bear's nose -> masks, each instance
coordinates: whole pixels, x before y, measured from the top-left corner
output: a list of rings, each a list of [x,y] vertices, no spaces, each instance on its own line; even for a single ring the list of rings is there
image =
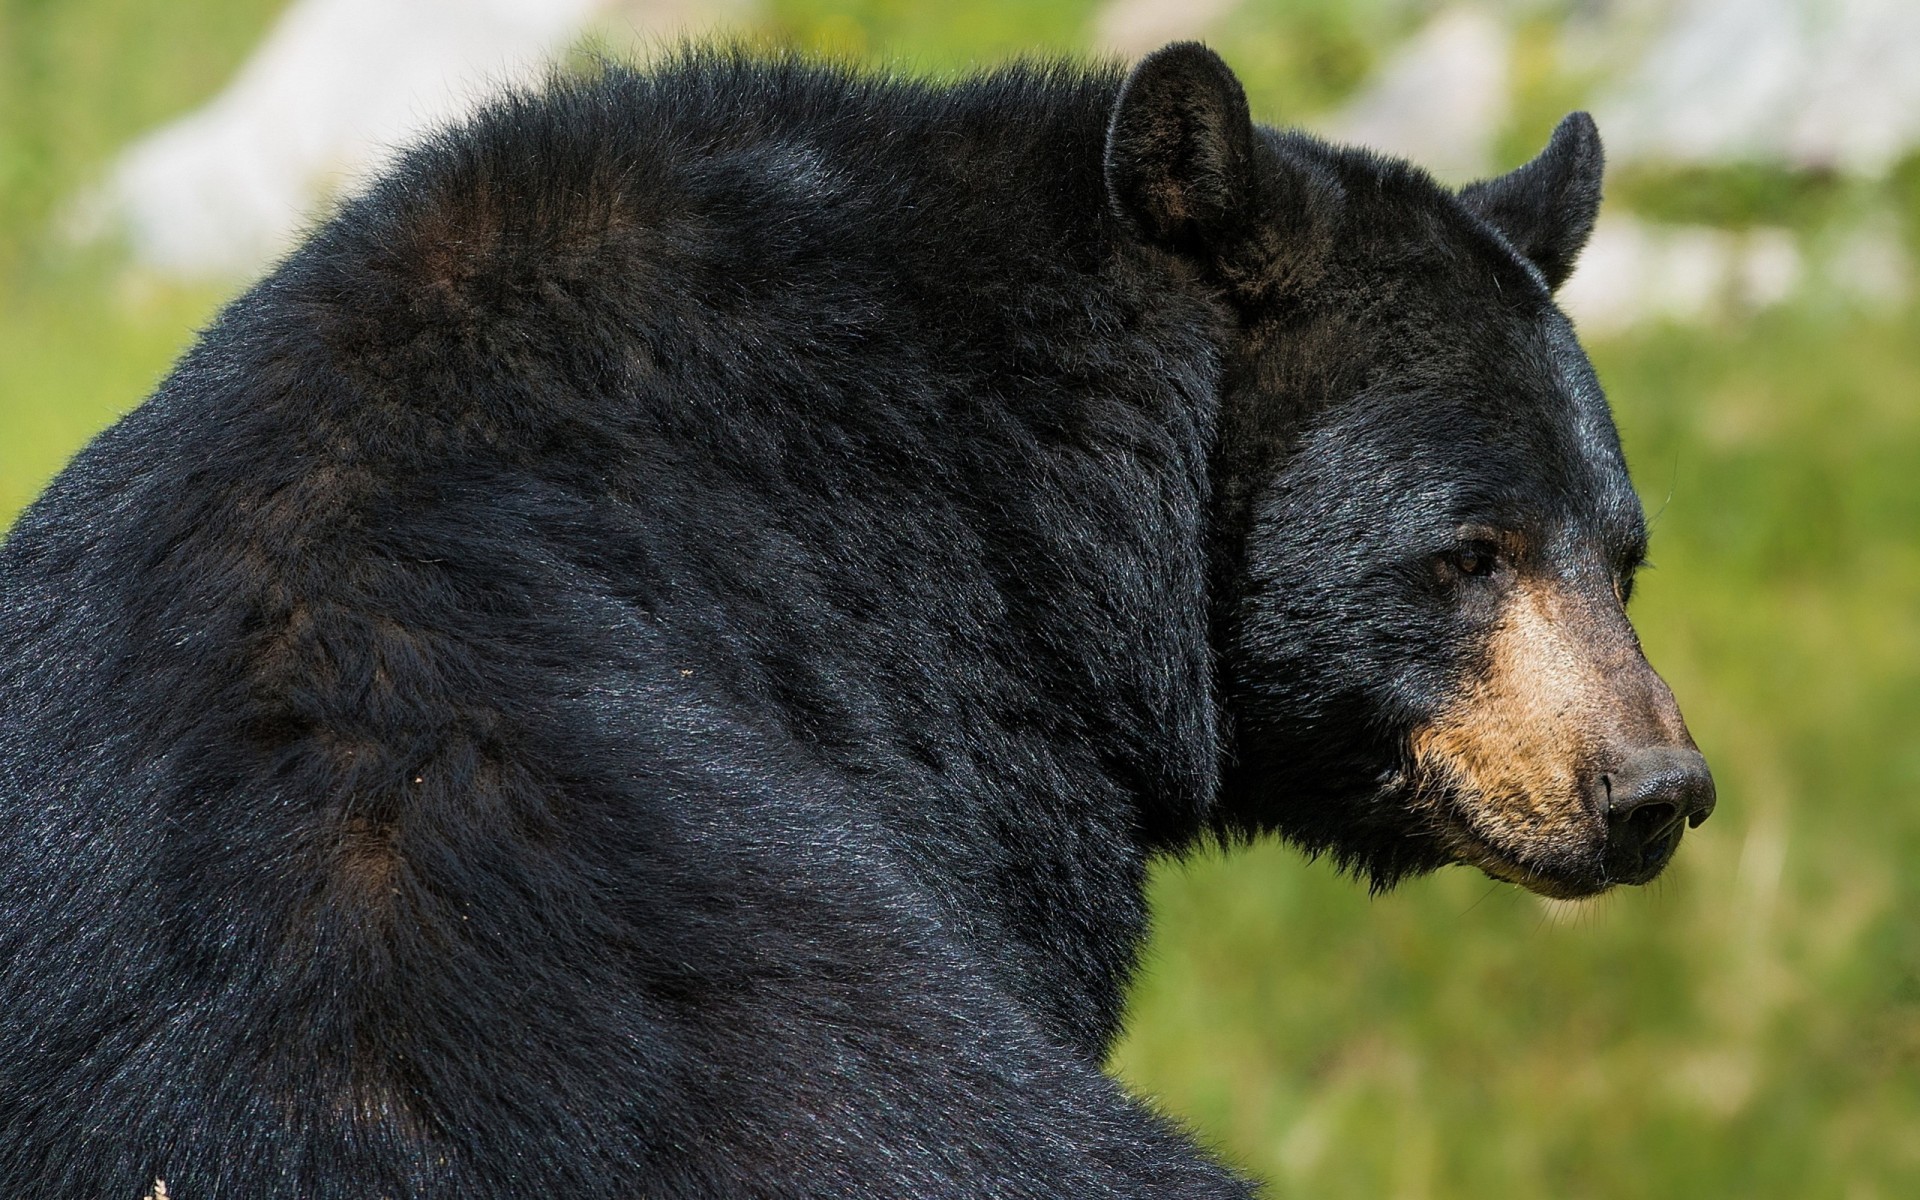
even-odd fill
[[[1602,811],[1607,825],[1607,870],[1618,882],[1643,883],[1655,877],[1671,856],[1685,826],[1698,827],[1711,813],[1715,804],[1715,784],[1702,754],[1691,748],[1660,747],[1635,751],[1602,777]]]

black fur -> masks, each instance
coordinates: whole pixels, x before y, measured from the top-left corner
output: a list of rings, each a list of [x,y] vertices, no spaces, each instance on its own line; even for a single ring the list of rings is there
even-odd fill
[[[1460,198],[1507,238],[1514,248],[1537,267],[1550,288],[1556,289],[1567,279],[1595,224],[1601,199],[1603,151],[1595,125],[1587,113],[1569,114],[1556,128],[1545,151],[1531,163],[1505,176],[1467,186]]]
[[[1479,509],[1564,529],[1570,545],[1633,543],[1639,526],[1602,399],[1525,253],[1570,256],[1531,188],[1476,214],[1412,167],[1245,125],[1244,100],[1223,63],[1191,45],[1151,58],[1129,84],[1110,71],[1025,66],[942,86],[710,53],[511,100],[417,150],[221,316],[152,399],[80,454],[0,548],[0,1192],[49,1200],[135,1199],[160,1177],[173,1197],[1247,1196],[1249,1187],[1100,1074],[1143,934],[1146,863],[1215,835],[1276,829],[1388,881],[1445,857],[1379,783],[1404,728],[1473,653],[1473,626],[1411,567]]]

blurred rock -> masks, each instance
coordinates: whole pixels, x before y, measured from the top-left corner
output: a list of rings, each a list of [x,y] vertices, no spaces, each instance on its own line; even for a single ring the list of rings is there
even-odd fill
[[[1675,7],[1636,65],[1604,90],[1595,110],[1614,159],[1699,164],[1758,161],[1879,176],[1920,143],[1920,4],[1912,0],[1687,0]]]
[[[1393,55],[1359,96],[1320,126],[1334,140],[1359,144],[1418,162],[1444,180],[1459,183],[1484,175],[1491,167],[1494,142],[1509,117],[1511,37],[1505,25],[1491,13],[1475,6],[1444,9]]]
[[[1899,230],[1891,220],[1868,220],[1808,249],[1789,229],[1765,226],[1736,231],[1701,225],[1662,225],[1618,213],[1603,216],[1576,271],[1560,291],[1559,302],[1586,335],[1607,336],[1646,322],[1699,323],[1746,317],[1808,293],[1853,311],[1883,311],[1905,303],[1912,294],[1912,264]]]
[[[554,56],[586,31],[595,18],[610,17],[640,36],[665,39],[684,27],[738,12],[740,3],[589,0],[295,0],[229,86],[205,106],[133,144],[115,163],[104,185],[83,200],[74,223],[83,237],[125,231],[138,262],[171,276],[234,276],[254,269],[295,241],[318,196],[375,168],[387,153],[428,129],[457,118],[506,86],[535,82]]]
[[[1657,225],[1616,213],[1602,217],[1576,271],[1561,290],[1559,301],[1585,334],[1607,335],[1647,320],[1700,321],[1736,311],[1750,311],[1779,303],[1798,286],[1805,271],[1796,243],[1787,230],[1763,229],[1742,234],[1703,225]]]
[[[1912,265],[1900,227],[1888,213],[1845,230],[1824,258],[1820,282],[1825,291],[1841,300],[1871,310],[1890,310],[1906,303],[1912,296]]]
[[[1096,12],[1093,24],[1093,44],[1096,49],[1132,59],[1173,41],[1200,39],[1241,4],[1241,0],[1110,0]]]

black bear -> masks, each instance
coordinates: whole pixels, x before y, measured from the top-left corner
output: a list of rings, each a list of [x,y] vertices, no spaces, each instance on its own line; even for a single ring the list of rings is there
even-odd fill
[[[10,531],[0,570],[0,1192],[39,1199],[1250,1196],[1252,1187],[1101,1074],[1146,925],[1141,883],[1154,856],[1273,831],[1382,885],[1456,861],[1561,897],[1650,879],[1712,803],[1711,777],[1622,613],[1646,535],[1603,396],[1553,297],[1595,219],[1602,153],[1590,121],[1570,116],[1535,162],[1455,194],[1410,165],[1252,124],[1238,81],[1210,50],[1178,44],[1130,72],[1027,65],[941,85],[715,51],[514,98],[412,152],[225,312],[149,401],[88,447]]]

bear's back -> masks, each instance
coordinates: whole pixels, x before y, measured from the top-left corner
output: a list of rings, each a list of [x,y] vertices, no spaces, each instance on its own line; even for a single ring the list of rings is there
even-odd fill
[[[1098,170],[1111,77],[1020,70],[943,89],[715,55],[509,101],[412,153],[225,312],[150,401],[84,451],[0,544],[0,823],[0,1046],[0,1090],[56,1099],[8,1114],[0,1179],[105,1181],[139,1173],[97,1146],[184,1144],[198,1112],[229,1132],[195,1170],[312,1171],[286,1154],[331,1154],[336,1187],[390,1185],[435,1129],[506,1130],[471,1156],[511,1155],[561,1096],[604,1118],[652,1088],[663,1123],[633,1125],[609,1155],[693,1138],[704,1117],[673,1066],[723,1013],[748,1024],[861,981],[906,991],[956,969],[941,957],[896,980],[811,905],[843,891],[867,928],[939,926],[1049,1038],[1094,1060],[1112,1031],[1142,921],[1137,882],[1157,822],[1176,827],[1209,790],[1215,758],[1200,553],[1215,354],[1214,317],[1116,245]],[[287,1124],[339,1120],[343,1149],[304,1149]],[[1094,925],[1057,911],[1066,895],[1110,895]],[[532,1041],[476,1048],[500,1023],[534,1022]],[[523,1090],[488,1101],[487,1061]],[[840,964],[822,975],[779,957],[792,952]],[[600,1071],[605,1046],[647,1048]]]

